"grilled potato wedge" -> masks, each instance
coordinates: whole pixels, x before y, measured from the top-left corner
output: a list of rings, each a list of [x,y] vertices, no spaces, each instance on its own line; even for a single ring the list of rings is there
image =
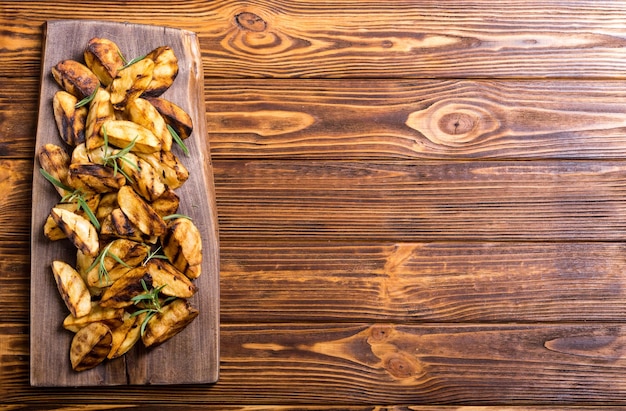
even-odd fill
[[[162,116],[150,102],[142,98],[136,98],[136,99],[129,101],[126,107],[126,113],[129,120],[146,128],[152,132],[161,142],[161,149],[167,151],[171,150],[172,144],[172,136]]]
[[[54,220],[50,214],[46,220],[44,224],[43,233],[46,238],[52,241],[56,241],[67,238],[67,236],[61,229]],[[73,202],[64,202],[62,203],[57,203],[54,207],[65,209],[73,213],[76,213],[78,208],[78,204]]]
[[[142,95],[155,97],[164,93],[173,83],[178,73],[178,60],[172,48],[168,46],[162,46],[156,48],[147,55],[146,58],[151,59],[154,63],[152,79]]]
[[[153,287],[156,288],[163,286],[161,292],[163,295],[183,298],[190,298],[195,294],[198,288],[186,276],[167,261],[156,259],[151,259],[146,265],[148,272],[152,277],[153,283]]]
[[[164,253],[172,264],[189,278],[193,279],[197,278],[201,274],[202,254],[202,245],[201,236],[199,231],[192,221],[186,218],[177,218],[170,221],[167,227],[167,232],[161,237],[161,241]]]
[[[185,183],[189,177],[189,172],[176,155],[170,151],[160,151],[150,154],[138,153],[139,157],[151,164],[154,169],[159,171],[159,176],[165,185],[172,189],[177,189]]]
[[[193,307],[186,299],[176,299],[169,304],[162,308],[161,312],[154,315],[148,321],[142,339],[143,343],[147,347],[155,346],[161,344],[181,331],[198,316],[199,311]]]
[[[69,186],[68,178],[69,172],[69,168],[71,159],[67,152],[62,147],[49,143],[41,147],[38,154],[38,160],[41,167],[49,174],[64,185]],[[54,187],[62,197],[70,193],[64,189],[55,185]]]
[[[89,154],[86,147],[86,145],[83,141],[83,143],[76,145],[72,151],[71,158],[70,162],[78,164],[81,163],[88,163],[92,161],[89,158]]]
[[[108,275],[100,275],[99,267],[95,267],[87,273],[87,285],[94,287],[105,287],[110,285],[118,279],[140,264],[146,259],[150,252],[150,247],[143,243],[121,238],[118,238],[107,245],[107,253],[103,258],[101,262]],[[119,263],[113,256],[125,262],[123,264]]]
[[[74,336],[71,343],[70,352],[70,360],[72,367],[75,371],[82,371],[93,368],[103,361],[111,350],[112,336],[110,329],[103,323],[99,322],[95,322],[87,325],[79,330]]]
[[[93,37],[88,43],[83,56],[86,64],[97,77],[104,86],[108,86],[116,76],[118,71],[124,64],[120,50],[116,43],[106,38]]]
[[[180,107],[174,103],[166,99],[159,97],[145,97],[160,113],[167,124],[174,129],[181,139],[185,139],[189,137],[193,130],[193,125],[191,117]]]
[[[144,127],[131,121],[125,120],[108,120],[103,125],[101,132],[101,137],[106,131],[109,142],[115,146],[120,148],[124,148],[134,142],[134,145],[131,151],[143,153],[152,153],[161,150],[161,141],[151,131]]]
[[[122,173],[116,173],[114,169],[100,164],[90,163],[75,163],[70,165],[69,170],[69,177],[68,181],[71,187],[80,190],[85,193],[104,193],[117,191],[126,184],[126,179]]]
[[[112,192],[110,193],[103,193],[100,198],[100,201],[97,208],[95,209],[95,213],[96,217],[100,223],[116,208],[118,208],[117,201],[117,192]]]
[[[132,182],[130,184],[138,194],[148,201],[153,201],[161,196],[165,192],[167,187],[163,183],[157,170],[148,162],[132,153],[125,154],[126,161],[119,161],[120,168],[130,177]]]
[[[110,100],[110,93],[100,87],[97,92],[93,100],[91,101],[86,121],[85,139],[88,152],[104,145],[104,139],[101,134],[101,129],[104,123],[110,120],[116,120],[115,112]]]
[[[86,106],[76,108],[78,100],[75,96],[65,91],[57,91],[53,97],[53,111],[55,120],[61,139],[67,144],[71,146],[75,146],[85,141],[85,127],[88,110]]]
[[[117,201],[122,211],[139,229],[143,233],[149,236],[160,236],[166,232],[167,226],[161,216],[156,213],[147,202],[142,199],[130,186],[123,186],[118,192]]]
[[[50,214],[58,226],[65,234],[69,240],[73,243],[76,248],[81,250],[85,254],[94,256],[98,254],[99,248],[99,241],[97,232],[95,228],[88,219],[70,211],[59,207],[54,207]]]
[[[73,95],[80,100],[90,96],[100,87],[100,83],[97,77],[88,67],[77,61],[73,60],[63,60],[55,65],[51,70],[53,76],[56,81],[64,90]]]
[[[155,65],[153,59],[145,58],[134,63],[119,70],[110,85],[111,95],[111,101],[115,109],[120,111],[124,110],[129,101],[133,100],[143,94],[152,80]]]
[[[120,208],[115,208],[102,222],[100,233],[102,238],[107,239],[121,238],[153,244],[158,240],[158,237],[145,235],[123,212]]]
[[[79,318],[89,314],[91,310],[91,296],[84,281],[78,272],[71,265],[59,260],[52,261],[52,269],[57,287],[61,296],[72,316]]]
[[[91,323],[97,322],[101,322],[108,326],[112,330],[122,325],[124,321],[124,309],[120,308],[103,308],[96,302],[94,300],[91,304],[91,310],[89,314],[78,318],[70,314],[63,320],[63,328],[73,332],[77,332],[82,328]]]
[[[122,356],[131,349],[140,338],[140,332],[142,317],[141,315],[135,316],[131,316],[128,314],[121,325],[114,329],[112,329],[112,343],[111,350],[107,356],[108,359],[113,359]]]
[[[166,188],[168,189],[157,199],[150,203],[151,207],[162,217],[174,214],[177,212],[180,202],[179,198],[175,191],[170,188]]]
[[[99,304],[101,307],[112,308],[122,308],[127,307],[133,304],[132,298],[144,292],[145,291],[141,283],[142,279],[148,288],[152,288],[152,277],[147,271],[146,267],[141,265],[133,269],[113,283],[103,294]]]

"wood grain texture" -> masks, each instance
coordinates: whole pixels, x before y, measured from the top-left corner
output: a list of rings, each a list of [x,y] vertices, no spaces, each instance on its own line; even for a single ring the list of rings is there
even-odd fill
[[[4,1],[2,10],[7,29],[12,35],[5,40],[7,46],[0,57],[0,76],[34,75],[38,73],[40,52],[39,25],[46,20],[59,18],[94,19],[140,23],[144,22],[196,31],[199,35],[207,77],[225,78],[320,78],[434,78],[489,78],[602,77],[623,78],[626,66],[625,29],[619,22],[626,19],[626,1],[599,2],[592,0],[583,0],[572,3],[546,0],[478,1],[474,2],[446,1],[445,6],[428,0],[346,0],[327,2],[259,0],[252,4],[234,0],[211,2],[201,0],[168,2],[167,12],[162,12],[158,2],[109,2],[105,8],[99,1],[83,1],[79,8],[70,0],[50,2],[41,1]]]
[[[172,48],[178,59],[179,71],[176,82],[163,96],[178,105],[190,115],[194,126],[192,136],[185,141],[191,155],[179,159],[191,173],[189,179],[177,191],[180,201],[179,212],[190,216],[202,235],[202,274],[195,282],[199,290],[189,301],[201,314],[174,339],[162,345],[146,350],[139,344],[122,358],[106,362],[98,367],[79,373],[72,371],[69,360],[69,348],[72,335],[60,326],[67,313],[50,272],[50,264],[54,259],[72,263],[76,258],[76,249],[67,242],[50,242],[43,235],[41,227],[59,197],[51,186],[38,171],[40,165],[35,161],[32,196],[31,289],[31,384],[37,386],[69,386],[134,384],[209,383],[217,380],[219,369],[219,250],[212,170],[204,120],[204,100],[201,87],[203,76],[199,61],[199,49],[194,33],[151,26],[67,20],[48,23],[45,33],[46,37],[42,73],[36,149],[47,143],[60,143],[52,112],[51,98],[59,88],[50,74],[50,68],[60,61],[69,58],[79,60],[88,41],[96,35],[114,40],[126,56],[141,56],[160,46],[166,45]]]
[[[205,89],[208,110],[207,121],[211,133],[213,154],[216,159],[233,157],[257,158],[392,159],[565,159],[580,158],[589,159],[626,158],[626,140],[624,132],[626,96],[620,83],[613,81],[513,81],[421,80],[417,81],[313,80],[302,82],[295,91],[292,81],[268,81],[232,80],[227,83],[217,80],[207,80]]]
[[[451,240],[456,241],[504,241],[521,240],[544,241],[622,241],[626,225],[626,211],[624,202],[626,169],[623,162],[562,161],[558,162],[436,162],[412,163],[400,162],[282,161],[216,162],[216,188],[222,239],[246,238],[262,241],[315,239],[321,241],[387,241],[398,242]]]
[[[188,404],[229,404],[236,399],[237,405],[291,405],[297,410],[299,405],[313,404],[341,406],[381,404],[444,405],[552,405],[556,406],[602,404],[618,406],[626,403],[626,388],[621,377],[626,367],[623,353],[626,331],[623,324],[521,324],[413,325],[403,324],[256,324],[223,324],[221,336],[222,372],[218,383],[208,386],[129,387],[121,391],[110,387],[60,388],[53,390],[24,389],[22,384],[28,373],[20,357],[27,355],[24,349],[27,336],[23,326],[4,326],[0,346],[9,347],[3,351],[0,392],[7,403],[47,404],[65,401],[66,407],[96,400],[100,404],[119,405],[150,397],[166,399],[167,405]]]
[[[0,408],[56,410],[81,409],[360,410],[617,410],[626,407],[624,323],[625,143],[624,137],[626,1],[486,0],[467,1],[369,0],[149,1],[20,1],[0,1],[0,189],[0,262]],[[198,32],[204,80],[204,99],[216,181],[221,243],[221,374],[218,383],[201,385],[56,388],[29,387],[30,278],[29,217],[44,22],[61,18],[92,19],[156,24]]]
[[[279,80],[223,80],[207,79],[204,84],[207,126],[210,133],[213,160],[240,158],[297,159],[404,159],[408,160],[445,159],[599,159],[626,159],[626,138],[624,133],[626,94],[618,81],[514,81],[422,80],[418,81],[306,80],[294,90],[293,82]],[[0,157],[30,158],[34,149],[32,137],[36,130],[37,105],[36,100],[38,79],[5,79],[0,108],[0,132],[13,138],[0,141]]]
[[[380,244],[273,242],[267,245],[254,242],[229,241],[222,245],[221,276],[222,322],[258,321],[283,322],[295,321],[328,323],[372,321],[400,323],[445,322],[452,323],[475,322],[485,323],[536,322],[621,322],[626,308],[624,243],[463,243],[459,242]]]

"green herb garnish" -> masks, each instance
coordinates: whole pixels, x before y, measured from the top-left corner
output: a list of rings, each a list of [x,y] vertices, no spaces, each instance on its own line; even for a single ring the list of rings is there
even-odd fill
[[[61,202],[76,202],[78,205],[78,210],[83,210],[88,217],[93,226],[98,230],[100,230],[101,225],[85,199],[85,195],[82,191],[74,189],[65,185],[42,168],[40,168],[40,173],[50,182],[54,185],[70,193],[61,198]]]
[[[90,103],[95,97],[99,88],[100,87],[96,87],[92,94],[84,98],[75,104],[75,108],[79,108],[84,106]]]
[[[113,258],[117,262],[127,268],[132,268],[131,266],[124,262],[121,258],[114,254],[109,251],[113,243],[112,241],[102,250],[92,264],[87,270],[88,273],[97,266],[98,268],[98,275],[99,281],[101,284],[104,278],[108,284],[109,280],[109,277],[105,262],[105,258],[108,257]]]
[[[116,175],[118,171],[126,178],[126,180],[132,184],[132,180],[130,176],[123,171],[119,166],[117,161],[118,159],[125,162],[134,168],[139,170],[139,166],[125,157],[134,147],[138,136],[133,139],[129,144],[129,145],[113,154],[109,154],[110,150],[109,149],[108,135],[104,126],[102,127],[103,133],[104,144],[105,150],[105,154],[103,160],[104,164],[113,168],[114,170],[114,175]]]
[[[174,129],[168,124],[167,127],[173,139],[176,143],[181,149],[185,155],[189,156],[191,154],[190,153],[183,140],[182,139]]]
[[[131,299],[135,305],[142,303],[146,308],[138,310],[131,315],[132,318],[146,312],[146,315],[142,322],[140,330],[141,336],[143,336],[148,322],[154,315],[161,312],[164,305],[171,301],[176,299],[176,297],[169,297],[164,300],[162,304],[159,299],[159,295],[162,289],[168,286],[165,284],[156,288],[148,289],[144,279],[141,279],[141,283],[144,290],[144,293],[135,296]]]

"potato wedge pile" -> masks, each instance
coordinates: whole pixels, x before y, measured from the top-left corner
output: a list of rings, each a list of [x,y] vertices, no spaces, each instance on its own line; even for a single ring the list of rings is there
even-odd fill
[[[140,340],[148,347],[159,345],[183,329],[200,314],[188,301],[198,290],[193,281],[201,274],[202,244],[200,232],[191,219],[178,213],[179,197],[175,190],[185,183],[190,174],[175,152],[188,153],[183,142],[193,131],[192,119],[182,108],[160,96],[173,84],[178,72],[178,60],[169,46],[158,47],[142,57],[127,62],[116,43],[106,38],[92,38],[85,47],[84,62],[63,60],[52,68],[52,75],[60,87],[52,101],[55,120],[60,137],[59,144],[47,144],[39,148],[37,155],[42,174],[53,184],[60,196],[58,203],[52,208],[43,228],[45,237],[52,241],[69,241],[76,249],[76,263],[57,260],[50,263],[59,292],[69,312],[63,323],[63,328],[75,333],[70,348],[71,367],[77,371],[93,368],[105,360],[122,356]]]

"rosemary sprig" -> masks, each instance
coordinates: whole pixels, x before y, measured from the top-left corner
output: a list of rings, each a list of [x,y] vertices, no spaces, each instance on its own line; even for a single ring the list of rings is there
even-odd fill
[[[119,166],[117,160],[123,161],[139,171],[139,166],[125,157],[134,147],[136,143],[138,136],[133,139],[129,144],[129,145],[118,151],[114,154],[109,154],[109,148],[108,135],[104,126],[103,127],[103,135],[105,151],[105,155],[103,159],[104,164],[113,168],[114,170],[114,175],[116,175],[118,171],[125,177],[127,181],[131,183],[133,182],[130,176],[123,171]]]
[[[92,94],[84,98],[75,104],[75,108],[79,108],[84,106],[90,103],[95,97],[99,88],[100,87],[96,87]]]
[[[102,250],[92,264],[87,270],[87,272],[91,272],[98,265],[98,275],[99,281],[101,284],[104,278],[108,284],[109,280],[109,277],[105,262],[105,258],[108,257],[113,258],[117,262],[121,264],[127,268],[133,268],[125,262],[118,256],[110,252],[110,249],[113,243],[112,241]]]
[[[182,218],[187,219],[192,221],[192,218],[186,215],[182,214],[172,214],[162,217],[164,221],[165,220],[166,221],[178,218]]]
[[[124,65],[117,70],[122,70],[130,66],[143,59],[147,56],[147,54],[139,57],[133,58],[132,60],[128,61],[120,54],[120,56],[122,59],[124,63]]]
[[[163,288],[167,286],[167,284],[154,288],[149,289],[143,279],[141,279],[141,283],[144,290],[144,293],[135,296],[131,299],[135,305],[142,303],[146,308],[138,310],[130,316],[133,317],[146,313],[141,325],[140,332],[141,336],[143,336],[148,322],[153,316],[161,312],[164,305],[173,300],[177,297],[169,297],[164,300],[162,304],[159,299],[159,295]]]
[[[183,140],[182,139],[174,129],[168,124],[167,127],[173,139],[176,143],[181,149],[185,155],[189,156],[191,154],[190,153]]]
[[[149,253],[141,264],[145,266],[151,259],[168,259],[168,257],[162,254],[158,254],[161,249],[161,245],[159,247]]]
[[[54,185],[70,193],[62,197],[62,202],[76,202],[78,205],[78,210],[83,210],[88,217],[93,226],[99,231],[101,227],[98,220],[85,199],[85,195],[82,191],[74,189],[65,185],[42,168],[40,168],[40,173],[50,182]]]

